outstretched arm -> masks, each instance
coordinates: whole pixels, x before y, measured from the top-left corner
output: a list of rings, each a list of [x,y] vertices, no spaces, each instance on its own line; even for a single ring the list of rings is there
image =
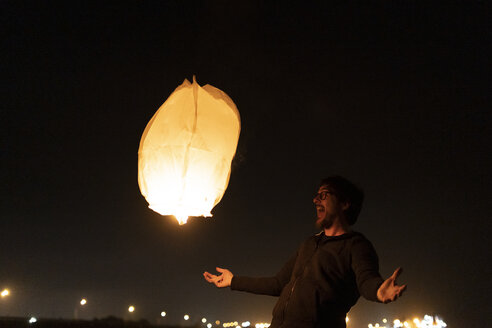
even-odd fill
[[[380,302],[384,303],[388,303],[394,301],[399,297],[400,297],[405,290],[407,285],[397,285],[396,280],[402,271],[402,268],[397,268],[391,276],[382,283],[377,292],[377,297]]]
[[[218,275],[210,274],[209,272],[205,272],[203,273],[204,277],[207,282],[212,283],[217,287],[221,288],[225,287],[229,287],[231,284],[232,279],[233,275],[229,270],[216,267],[216,270],[222,274]]]
[[[284,286],[289,282],[296,258],[296,255],[287,262],[277,275],[270,277],[254,277],[234,276],[229,270],[216,267],[216,270],[222,274],[216,275],[204,271],[203,275],[206,281],[220,288],[229,287],[233,290],[241,291],[264,295],[279,296]]]

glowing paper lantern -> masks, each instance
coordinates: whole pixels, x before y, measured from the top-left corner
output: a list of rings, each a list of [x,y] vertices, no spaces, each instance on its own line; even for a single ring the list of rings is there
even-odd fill
[[[151,209],[163,215],[174,215],[180,224],[185,224],[189,216],[211,216],[211,210],[221,199],[228,185],[232,160],[236,150],[240,132],[240,116],[235,104],[224,92],[210,85],[200,86],[193,78],[193,84],[186,80],[173,92],[148,123],[141,139],[138,154],[138,181],[141,192],[149,204]]]

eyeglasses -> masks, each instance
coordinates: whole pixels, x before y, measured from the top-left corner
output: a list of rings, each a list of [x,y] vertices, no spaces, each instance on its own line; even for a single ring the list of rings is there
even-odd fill
[[[319,198],[321,200],[325,200],[328,194],[334,194],[334,192],[328,191],[321,191],[323,192],[319,192],[315,194],[313,199]]]

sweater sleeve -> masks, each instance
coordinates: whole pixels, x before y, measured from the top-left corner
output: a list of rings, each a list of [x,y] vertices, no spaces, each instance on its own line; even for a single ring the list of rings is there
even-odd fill
[[[275,296],[279,296],[285,285],[289,282],[297,256],[297,254],[289,260],[275,276],[271,277],[255,277],[233,276],[231,283],[231,290],[235,290],[248,292],[256,294],[259,294]]]
[[[384,281],[379,272],[379,263],[377,254],[372,244],[365,238],[362,237],[355,240],[352,246],[352,269],[355,273],[357,286],[360,294],[368,300],[378,302],[377,295],[377,291],[382,283]]]

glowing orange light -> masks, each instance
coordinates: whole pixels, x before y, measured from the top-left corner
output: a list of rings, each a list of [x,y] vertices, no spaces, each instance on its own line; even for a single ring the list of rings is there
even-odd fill
[[[163,215],[174,215],[180,224],[185,224],[189,216],[211,216],[211,210],[221,199],[228,185],[232,160],[235,153],[240,132],[240,116],[235,104],[224,92],[210,85],[200,86],[194,79],[192,84],[186,80],[173,92],[148,123],[142,136],[138,153],[138,181],[141,192],[149,204],[151,209]]]

